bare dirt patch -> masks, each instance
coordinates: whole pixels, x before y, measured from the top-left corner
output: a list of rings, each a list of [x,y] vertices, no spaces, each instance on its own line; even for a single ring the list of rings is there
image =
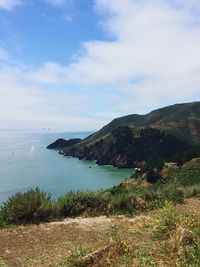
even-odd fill
[[[6,266],[13,267],[30,266],[55,266],[60,261],[68,257],[71,250],[79,244],[82,244],[87,250],[87,252],[91,252],[108,244],[110,237],[110,228],[114,225],[120,225],[128,222],[132,224],[143,219],[143,217],[127,218],[123,216],[111,217],[99,216],[101,217],[68,219],[58,222],[54,222],[37,225],[12,227],[10,228],[0,230],[0,259],[4,261]]]

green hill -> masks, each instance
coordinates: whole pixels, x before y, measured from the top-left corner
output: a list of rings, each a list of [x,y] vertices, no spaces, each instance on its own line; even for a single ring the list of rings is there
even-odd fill
[[[94,142],[99,139],[104,138],[109,135],[111,131],[120,126],[128,126],[132,128],[147,128],[145,127],[155,128],[166,131],[189,143],[194,144],[200,144],[200,102],[194,102],[190,103],[182,104],[177,104],[158,109],[151,112],[145,115],[139,115],[137,114],[129,115],[118,118],[115,119],[105,126],[100,130],[84,140],[82,144],[88,144]]]
[[[98,164],[110,164],[119,167],[140,167],[148,162],[152,162],[159,158],[166,160],[173,160],[178,161],[182,158],[183,162],[199,155],[200,135],[200,102],[192,102],[194,103],[178,104],[162,108],[151,112],[145,115],[139,115],[135,114],[122,117],[115,119],[98,131],[77,144],[64,149],[63,152],[64,155],[73,156],[83,159],[96,160]]]

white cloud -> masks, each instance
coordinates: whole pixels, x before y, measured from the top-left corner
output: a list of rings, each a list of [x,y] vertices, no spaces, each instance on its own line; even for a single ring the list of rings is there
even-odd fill
[[[59,64],[51,62],[47,62],[42,68],[32,72],[28,74],[28,77],[31,81],[41,83],[53,84],[57,84],[66,82],[65,72],[66,72],[64,68],[59,65]]]
[[[74,130],[98,128],[114,117],[131,113],[144,113],[153,109],[169,104],[199,100],[200,96],[200,18],[197,11],[200,10],[200,1],[184,0],[122,0],[96,0],[96,9],[100,16],[102,26],[113,40],[103,41],[92,40],[84,43],[81,52],[81,56],[77,53],[74,62],[67,66],[62,66],[55,62],[48,62],[37,69],[15,68],[9,71],[4,68],[0,76],[0,114],[7,114],[7,116],[0,115],[1,125],[14,123],[27,124],[42,125],[46,128],[66,124],[69,130]]]
[[[11,10],[17,6],[22,4],[22,0],[0,0],[0,9],[2,9]]]
[[[200,55],[199,51],[200,43],[200,17],[190,10],[197,9],[200,5],[196,0],[192,2],[180,0],[175,1],[167,0],[154,0],[150,1],[144,0],[136,1],[138,0],[96,0],[96,9],[101,15],[101,24],[110,36],[112,36],[113,41],[91,41],[83,43],[83,49],[85,52],[83,56],[77,56],[75,62],[68,66],[60,66],[55,63],[48,63],[40,69],[32,72],[29,76],[34,82],[54,83],[73,84],[81,88],[85,94],[98,93],[99,101],[107,100],[107,116],[118,116],[124,114],[136,112],[144,113],[158,107],[179,102],[184,102],[198,100],[200,96],[199,92],[200,82]]]
[[[199,97],[200,78],[200,55],[199,51],[200,43],[200,18],[191,10],[200,8],[200,1],[172,1],[162,0],[145,1],[147,0],[125,0],[121,1],[111,0],[96,0],[96,9],[103,15],[103,26],[112,37],[114,41],[92,41],[84,43],[85,55],[69,66],[66,72],[69,79],[81,85],[94,86],[98,85],[109,88],[114,86],[121,89],[121,96],[127,92],[132,99],[132,104],[127,104],[126,98],[121,97],[119,101],[119,105],[126,106],[126,112],[145,111],[144,106],[148,106],[149,99],[151,103],[149,109],[163,105],[183,101],[190,101]]]
[[[76,92],[67,87],[63,89],[59,86],[55,88],[47,88],[37,84],[27,79],[29,72],[29,68],[21,65],[17,65],[12,67],[0,66],[0,128],[43,128],[64,129],[69,131],[90,130],[97,129],[102,125],[109,121],[105,119],[97,116],[92,109],[91,103],[95,100],[95,95],[86,96],[78,92]]]

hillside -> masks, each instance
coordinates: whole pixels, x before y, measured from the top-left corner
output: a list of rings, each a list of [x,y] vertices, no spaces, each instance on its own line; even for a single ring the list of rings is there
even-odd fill
[[[109,135],[112,131],[120,126],[128,126],[132,128],[154,128],[166,131],[189,143],[194,144],[200,144],[200,102],[191,102],[193,103],[177,104],[158,109],[151,112],[145,115],[141,115],[135,114],[117,118],[112,121],[97,132],[85,139],[82,144],[86,145],[95,142],[99,139],[102,139]]]
[[[119,167],[141,167],[148,163],[160,159],[168,161],[172,160],[179,161],[182,159],[182,163],[189,160],[194,157],[199,156],[200,149],[196,147],[200,145],[200,102],[192,102],[194,103],[178,104],[153,111],[146,115],[131,115],[115,119],[99,131],[88,137],[77,144],[63,149],[63,154],[69,156],[74,156],[81,159],[97,160],[97,164],[107,165],[107,164]]]

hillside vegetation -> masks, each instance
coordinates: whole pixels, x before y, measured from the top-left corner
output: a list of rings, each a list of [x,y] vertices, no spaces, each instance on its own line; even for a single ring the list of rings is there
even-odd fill
[[[182,163],[200,155],[200,102],[193,102],[195,103],[183,104],[179,104],[156,110],[146,115],[131,115],[116,119],[104,127],[99,131],[88,137],[77,144],[63,149],[62,154],[69,156],[73,156],[82,159],[96,160],[99,165],[112,165],[118,167],[142,167],[159,159],[166,161],[174,161],[178,163]]]
[[[127,126],[120,126],[112,131],[108,137],[100,140],[92,144],[83,146],[73,146],[63,149],[62,154],[76,157],[80,159],[96,160],[97,164],[102,165],[111,165],[122,168],[124,167],[128,168],[135,167],[141,168],[160,160],[167,162],[174,161],[180,164],[200,155],[200,146],[195,146],[187,143],[179,139],[175,136],[165,132],[161,132],[160,130],[152,128],[136,129],[138,128],[131,128]]]
[[[109,135],[115,129],[121,126],[128,126],[131,128],[154,128],[166,131],[176,136],[186,142],[193,144],[200,144],[200,102],[192,102],[194,103],[177,104],[155,110],[145,115],[141,115],[135,114],[122,117],[114,119],[114,120],[97,132],[82,141],[82,144],[78,145],[87,145],[91,144],[99,139],[102,139]]]

